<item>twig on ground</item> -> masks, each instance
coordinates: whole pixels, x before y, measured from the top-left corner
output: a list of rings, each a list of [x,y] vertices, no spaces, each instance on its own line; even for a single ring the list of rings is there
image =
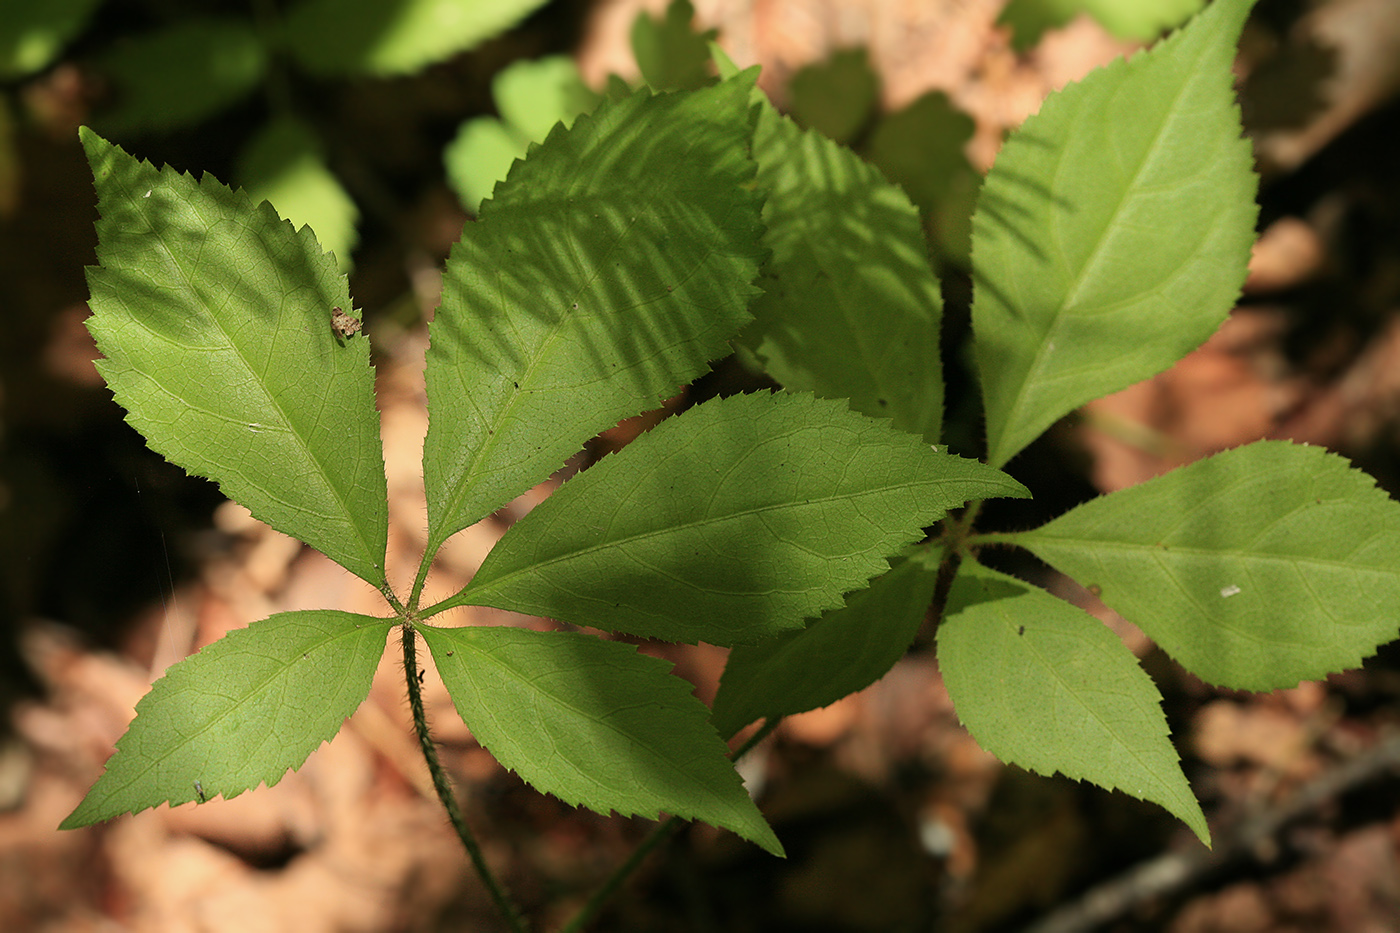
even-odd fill
[[[1091,889],[1073,903],[1059,909],[1028,927],[1024,933],[1085,933],[1124,916],[1145,901],[1187,889],[1206,876],[1230,864],[1250,858],[1263,842],[1275,838],[1288,824],[1317,810],[1322,804],[1392,772],[1400,771],[1400,735],[1390,736],[1371,749],[1332,768],[1305,785],[1278,806],[1244,820],[1219,838],[1213,851],[1195,847],[1187,852],[1168,853],[1138,865],[1119,877]]]

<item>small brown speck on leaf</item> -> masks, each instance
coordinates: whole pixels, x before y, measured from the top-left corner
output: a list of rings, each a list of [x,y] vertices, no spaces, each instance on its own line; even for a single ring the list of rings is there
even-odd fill
[[[346,313],[340,307],[333,307],[332,312],[331,324],[334,331],[342,338],[348,338],[359,332],[362,328],[362,321]]]

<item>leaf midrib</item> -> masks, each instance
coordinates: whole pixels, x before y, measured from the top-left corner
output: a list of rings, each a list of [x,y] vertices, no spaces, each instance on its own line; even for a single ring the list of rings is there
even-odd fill
[[[627,535],[568,551],[557,556],[535,561],[523,567],[492,579],[478,587],[475,578],[463,592],[463,596],[473,593],[489,593],[516,577],[535,572],[542,568],[591,554],[666,535],[686,533],[726,522],[780,510],[802,508],[852,500],[872,495],[909,489],[940,486],[967,481],[955,478],[920,480],[906,483],[874,487],[854,493],[803,498],[801,502],[790,501],[749,508],[720,515],[682,522],[662,528]],[[939,511],[945,511],[953,506],[943,506]],[[992,482],[989,480],[979,480],[975,482]]]
[[[1036,350],[1019,383],[1007,410],[1008,414],[999,436],[995,456],[989,458],[989,464],[1000,465],[1010,458],[1001,456],[1013,421],[1012,415],[1021,409],[1035,375],[1045,368],[1052,336],[1058,332],[1069,308],[1073,307],[1073,299],[1084,285],[1089,270],[1101,262],[1108,236],[1127,201],[1129,192],[1136,193],[1138,180],[1160,152],[1162,136],[1169,124],[1174,121],[1182,97],[1186,94],[1191,82],[1182,83],[1158,126],[1146,155],[1133,172],[1132,181],[1125,185],[1116,205],[1095,237],[1093,246],[1071,280],[1066,285],[1064,296],[1051,315],[1039,319],[1044,321],[1044,327],[1037,327],[1038,335]],[[1059,175],[1065,164],[1063,158],[1057,158],[1055,173]],[[1080,125],[1087,115],[1083,113],[1076,116],[1073,125]],[[1057,245],[1056,252],[1063,261],[1064,250]],[[1053,238],[1057,230],[1052,226],[1047,235]],[[1126,72],[1134,64],[1130,61],[1123,66]],[[1033,321],[1038,319],[1025,315]]]

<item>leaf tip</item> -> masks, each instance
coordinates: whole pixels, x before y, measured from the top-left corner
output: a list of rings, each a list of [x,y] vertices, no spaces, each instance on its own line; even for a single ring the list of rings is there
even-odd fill
[[[81,814],[84,809],[85,800],[77,806],[58,826],[59,831],[79,829],[93,824],[97,821]]]
[[[87,125],[83,125],[78,128],[79,140],[90,166],[96,171],[97,167],[102,160],[109,159],[116,152],[124,152],[121,147],[111,142]]]

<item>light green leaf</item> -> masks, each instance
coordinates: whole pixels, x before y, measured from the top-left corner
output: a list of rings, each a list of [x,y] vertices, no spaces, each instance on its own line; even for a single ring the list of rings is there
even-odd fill
[[[530,140],[495,117],[477,117],[461,123],[456,135],[444,151],[444,162],[448,178],[462,205],[475,213],[483,201],[490,197],[495,186],[506,178],[513,164],[525,156]]]
[[[939,453],[883,422],[850,412],[843,403],[803,395],[763,393],[713,400],[668,421],[573,479],[514,526],[493,549],[469,586],[449,603],[490,605],[663,640],[728,645],[757,643],[842,604],[842,596],[886,569],[886,559],[917,539],[949,509],[974,498],[1025,495],[1020,483],[977,462]]]
[[[114,85],[116,105],[100,115],[99,128],[109,134],[181,127],[211,117],[250,93],[262,79],[266,66],[266,51],[251,25],[242,19],[203,17],[184,20],[118,43],[97,63]]]
[[[1286,687],[1356,665],[1400,630],[1400,506],[1375,486],[1373,478],[1324,450],[1280,442],[1259,442],[1202,460],[1140,485],[1093,500],[1032,531],[1007,536],[1086,586],[1097,587],[1104,602],[1130,619],[1189,670],[1209,682],[1238,689],[1265,690]]]
[[[669,397],[728,351],[728,340],[748,319],[746,308],[761,255],[758,196],[748,189],[754,166],[747,158],[749,78],[697,92],[655,96],[642,92],[580,117],[571,129],[557,128],[482,206],[480,221],[468,224],[448,263],[441,306],[432,324],[426,376],[432,418],[423,453],[430,527],[429,553],[450,536],[555,472],[591,436]]]
[[[694,9],[689,0],[673,0],[667,7],[664,18],[653,18],[643,10],[634,21],[631,36],[633,52],[643,79],[654,90],[697,89],[712,81],[708,72],[709,44],[717,35],[717,30],[699,32],[693,28]]]
[[[0,80],[14,80],[41,70],[54,60],[63,47],[88,21],[99,0],[5,0],[0,17]]]
[[[567,56],[553,56],[540,59],[518,61],[499,72],[492,80],[492,93],[502,120],[520,131],[530,141],[537,142],[545,139],[556,123],[570,125],[576,116],[597,106],[601,98],[584,84],[574,60]]]
[[[585,86],[572,59],[564,56],[515,62],[497,74],[493,80],[493,96],[502,118],[478,117],[464,122],[443,154],[448,176],[464,205],[475,212],[482,201],[490,196],[495,184],[505,179],[514,161],[525,157],[530,143],[542,141],[555,124],[562,121],[568,127],[577,115],[598,105],[599,97]]]
[[[387,533],[386,487],[367,338],[340,338],[331,328],[332,307],[351,308],[346,282],[306,228],[296,232],[272,210],[206,176],[200,183],[169,168],[158,170],[85,129],[81,133],[99,192],[98,265],[88,269],[93,314],[87,323],[105,359],[96,364],[133,425],[157,452],[186,470],[216,480],[224,492],[269,524],[310,544],[372,584],[382,586]]]
[[[1060,417],[1082,404],[1162,371],[1207,339],[1228,314],[1246,274],[1256,213],[1250,145],[1240,137],[1239,113],[1231,92],[1233,48],[1252,0],[1218,0],[1184,29],[1148,52],[1117,62],[1052,96],[1006,143],[984,185],[974,218],[973,259],[976,286],[973,315],[977,360],[987,412],[989,463],[1000,467]]]
[[[904,194],[849,150],[812,131],[804,131],[763,102],[754,139],[759,184],[769,195],[762,216],[768,227],[763,243],[773,251],[762,281],[764,293],[752,308],[756,321],[742,338],[758,355],[768,373],[788,388],[830,398],[846,398],[853,409],[872,416],[891,418],[896,427],[938,442],[942,415],[943,385],[938,342],[942,308],[939,284],[931,269],[919,214]]]
[[[320,744],[331,739],[365,698],[382,655],[388,628],[384,620],[335,610],[282,612],[229,635],[171,667],[136,706],[136,719],[121,739],[102,776],[60,828],[71,829],[169,802],[175,805],[217,795],[231,798],[260,784],[275,785],[288,770],[298,768]]]
[[[1127,40],[1148,41],[1154,39],[1163,32],[1180,26],[1205,7],[1205,0],[1082,0],[1084,10],[1116,37]]]
[[[786,633],[754,646],[738,646],[731,652],[713,705],[712,720],[722,736],[730,736],[757,718],[771,719],[824,707],[879,680],[903,656],[925,618],[937,578],[937,558],[943,554],[941,547],[931,555],[935,560],[908,559],[874,581],[868,588],[852,594],[844,607],[828,611],[801,631]]]
[[[555,795],[568,804],[656,819],[660,810],[730,829],[778,856],[782,847],[748,795],[727,757],[727,748],[707,722],[707,710],[692,694],[690,685],[668,673],[670,664],[639,654],[634,647],[576,633],[544,633],[499,627],[439,628],[420,626],[456,708],[478,741],[504,765],[537,789]]]
[[[293,117],[283,117],[271,121],[251,139],[241,154],[237,170],[237,183],[246,189],[252,200],[268,200],[282,217],[296,226],[309,225],[323,248],[336,254],[341,270],[349,269],[351,252],[357,240],[356,224],[359,213],[354,202],[327,166],[320,143],[309,127]]]
[[[546,0],[303,0],[288,11],[283,21],[283,36],[290,51],[307,70],[327,76],[365,74],[384,76],[410,73],[470,49],[506,31],[542,5]]]
[[[943,679],[962,722],[984,750],[1005,761],[1048,776],[1056,772],[1161,805],[1188,825],[1204,844],[1211,844],[1205,817],[1182,772],[1155,686],[1123,643],[1096,619],[1040,589],[965,559],[950,593],[947,614],[938,631],[938,660]]]
[[[1204,0],[1011,0],[1004,9],[997,23],[1012,26],[1014,47],[1019,51],[1024,51],[1037,44],[1044,30],[1061,26],[1082,13],[1093,17],[1110,32],[1120,39],[1142,41],[1154,39],[1164,31],[1181,25],[1204,6]]]

